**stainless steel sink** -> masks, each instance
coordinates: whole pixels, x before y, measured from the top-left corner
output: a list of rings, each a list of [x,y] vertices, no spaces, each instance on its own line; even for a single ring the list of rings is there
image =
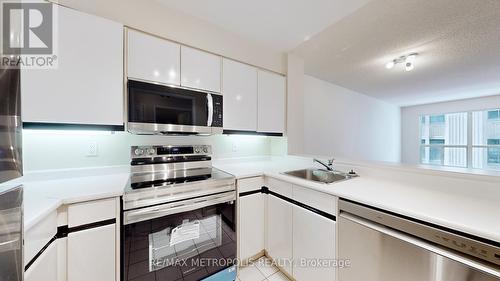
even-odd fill
[[[303,169],[301,170],[295,170],[282,173],[284,174],[311,181],[329,184],[332,183],[346,180],[350,179],[358,175],[352,175],[338,171],[330,171],[319,169]]]

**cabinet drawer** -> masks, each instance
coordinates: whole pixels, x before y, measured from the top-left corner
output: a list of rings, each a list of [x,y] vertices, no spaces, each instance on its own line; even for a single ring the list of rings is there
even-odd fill
[[[266,182],[266,186],[272,191],[279,194],[289,198],[292,198],[292,184],[271,178],[267,178]]]
[[[264,185],[264,182],[263,177],[252,177],[254,178],[249,178],[241,179],[237,180],[238,191],[239,193],[257,190],[261,189]]]
[[[328,194],[316,191],[298,186],[293,186],[293,199],[297,201],[319,210],[325,212],[329,214],[336,215],[336,197]]]
[[[82,203],[74,204],[68,206],[68,225],[70,228],[73,227],[92,223],[116,218],[116,201],[117,200],[114,198],[96,201],[91,201]]]

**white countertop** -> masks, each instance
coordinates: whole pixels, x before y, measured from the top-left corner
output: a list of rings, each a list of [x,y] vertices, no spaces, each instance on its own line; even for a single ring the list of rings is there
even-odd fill
[[[352,168],[361,175],[357,178],[329,185],[315,183],[281,174],[282,172],[314,166],[310,158],[287,156],[289,157],[260,157],[214,160],[213,166],[240,178],[266,175],[330,194],[454,229],[495,241],[500,242],[500,177],[457,174],[453,173],[421,171],[393,166],[375,166],[355,164],[339,164],[337,168],[346,171]],[[111,197],[121,196],[129,178],[129,166],[112,167],[30,173],[15,181],[25,185],[25,229],[29,229],[45,216],[63,204],[67,204]]]
[[[106,198],[121,196],[129,178],[129,166],[121,167],[109,167],[85,169],[58,170],[28,173],[23,177],[10,182],[9,185],[20,184],[24,185],[24,222],[25,230],[29,229],[46,216],[64,204],[68,204]]]
[[[337,169],[347,172],[353,168],[361,177],[328,185],[320,183],[316,183],[282,174],[282,172],[314,166],[310,158],[294,157],[277,158],[270,160],[260,159],[254,162],[250,161],[243,161],[236,163],[230,160],[225,160],[217,163],[217,167],[240,178],[259,175],[264,175],[361,203],[410,217],[450,228],[495,241],[500,242],[500,177],[472,175],[439,171],[421,170],[392,165],[386,166],[371,166],[355,164],[337,164]]]

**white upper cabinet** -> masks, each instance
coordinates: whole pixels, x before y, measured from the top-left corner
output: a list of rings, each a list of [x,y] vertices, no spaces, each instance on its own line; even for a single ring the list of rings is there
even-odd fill
[[[63,7],[58,5],[58,22],[55,37],[54,47],[56,51],[58,68],[54,69],[22,70],[21,85],[23,122],[30,122],[109,125],[123,125],[123,26],[118,23]]]
[[[286,94],[285,77],[267,71],[259,70],[258,73],[258,126],[257,131],[267,133],[284,133],[285,123],[285,108]]]
[[[224,101],[223,105],[224,119],[223,129],[234,130],[257,131],[257,68],[224,58],[223,61],[223,85],[222,90]]]
[[[221,91],[221,57],[189,47],[181,46],[181,85],[185,87],[220,93]]]
[[[165,40],[133,30],[128,30],[128,45],[127,68],[128,78],[144,80],[174,85],[180,85],[180,45],[169,41]]]

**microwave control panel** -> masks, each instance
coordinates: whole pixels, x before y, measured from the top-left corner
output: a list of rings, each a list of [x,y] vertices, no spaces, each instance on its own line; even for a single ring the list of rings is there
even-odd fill
[[[213,114],[212,127],[223,127],[223,96],[221,95],[212,95],[213,103]]]

